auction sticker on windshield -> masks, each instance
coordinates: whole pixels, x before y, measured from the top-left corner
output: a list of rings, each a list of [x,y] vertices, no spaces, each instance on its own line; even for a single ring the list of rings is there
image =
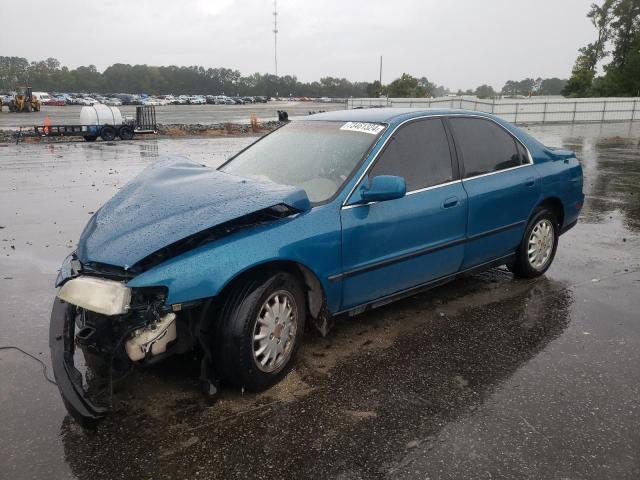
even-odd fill
[[[361,122],[346,122],[339,130],[344,130],[353,131],[372,134],[375,135],[382,131],[385,127],[381,125],[373,123]]]

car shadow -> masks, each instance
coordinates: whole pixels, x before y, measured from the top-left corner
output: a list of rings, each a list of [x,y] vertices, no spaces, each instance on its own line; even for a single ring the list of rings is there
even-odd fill
[[[197,392],[198,363],[190,357],[182,357],[134,374],[117,387],[119,408],[93,431],[84,431],[67,417],[61,427],[66,460],[75,476],[90,479],[141,476],[145,478],[193,477],[200,471],[208,478],[252,477],[262,475],[289,478],[322,477],[369,478],[383,475],[389,464],[401,456],[411,442],[430,442],[446,424],[473,413],[506,380],[565,330],[570,320],[572,297],[569,289],[544,277],[533,281],[514,280],[505,270],[493,269],[353,318],[339,319],[327,339],[308,333],[293,370],[282,382],[266,392],[254,395],[225,388],[218,403],[209,406]]]

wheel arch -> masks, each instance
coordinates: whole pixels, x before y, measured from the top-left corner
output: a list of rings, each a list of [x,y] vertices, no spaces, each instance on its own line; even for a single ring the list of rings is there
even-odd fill
[[[248,277],[261,274],[270,271],[284,271],[292,274],[298,278],[306,292],[307,308],[313,324],[321,335],[325,336],[328,332],[332,324],[331,317],[326,306],[326,292],[321,282],[316,274],[308,267],[298,262],[291,260],[273,260],[254,265],[230,278],[222,287],[218,296],[222,298],[240,283]]]
[[[546,208],[550,210],[555,214],[559,224],[560,229],[564,225],[565,215],[565,209],[563,204],[561,200],[557,197],[552,196],[542,199],[536,207],[536,209],[542,208]]]

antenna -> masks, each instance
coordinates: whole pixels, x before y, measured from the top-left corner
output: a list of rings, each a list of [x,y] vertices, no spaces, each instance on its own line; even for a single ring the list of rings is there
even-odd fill
[[[274,35],[274,53],[275,73],[276,78],[278,75],[277,52],[277,36],[278,32],[277,21],[277,0],[274,0],[274,9],[273,13],[274,19],[274,27],[273,31]]]

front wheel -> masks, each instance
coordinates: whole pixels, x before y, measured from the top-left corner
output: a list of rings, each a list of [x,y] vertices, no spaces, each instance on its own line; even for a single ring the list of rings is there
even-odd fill
[[[299,281],[294,275],[286,272],[272,272],[245,281],[227,295],[220,312],[215,349],[216,355],[216,365],[223,378],[234,385],[252,391],[262,391],[273,385],[285,375],[291,366],[302,337],[307,311],[304,293]]]
[[[539,208],[534,213],[528,225],[521,243],[517,251],[515,262],[508,268],[517,276],[528,278],[534,278],[543,274],[550,266],[554,258],[557,249],[559,234],[559,225],[555,214],[550,210],[543,208]]]

